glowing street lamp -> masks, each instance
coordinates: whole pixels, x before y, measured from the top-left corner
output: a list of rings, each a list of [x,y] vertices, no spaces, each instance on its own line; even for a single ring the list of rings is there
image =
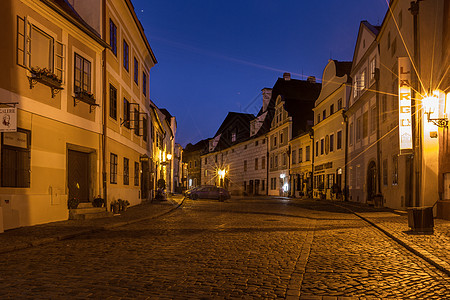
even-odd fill
[[[422,99],[422,105],[424,110],[424,114],[427,114],[427,121],[439,127],[447,127],[448,125],[448,117],[447,119],[445,112],[443,118],[439,118],[440,95],[440,91],[436,90],[432,94],[428,95]]]

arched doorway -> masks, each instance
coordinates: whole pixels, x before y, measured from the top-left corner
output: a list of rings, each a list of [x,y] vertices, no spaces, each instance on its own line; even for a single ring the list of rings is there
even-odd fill
[[[367,202],[372,203],[374,199],[374,197],[377,193],[377,174],[376,165],[374,161],[370,161],[367,171]]]

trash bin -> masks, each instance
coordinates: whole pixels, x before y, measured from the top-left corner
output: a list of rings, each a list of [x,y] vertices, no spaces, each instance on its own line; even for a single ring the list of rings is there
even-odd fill
[[[411,229],[414,232],[433,233],[434,222],[433,215],[433,207],[414,207],[412,208],[408,208],[408,225]]]

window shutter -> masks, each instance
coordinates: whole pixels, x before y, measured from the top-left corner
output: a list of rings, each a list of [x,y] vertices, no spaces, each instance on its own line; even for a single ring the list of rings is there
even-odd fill
[[[26,18],[22,18],[19,16],[17,16],[17,41],[16,54],[17,64],[23,67],[29,66],[30,58],[29,48],[30,43],[29,40],[29,36],[30,28],[27,22]]]

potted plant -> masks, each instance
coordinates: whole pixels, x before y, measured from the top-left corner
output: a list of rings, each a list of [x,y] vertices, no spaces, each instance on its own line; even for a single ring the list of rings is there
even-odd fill
[[[77,208],[79,203],[80,203],[80,200],[78,198],[74,197],[73,197],[68,200],[68,208],[71,209],[75,209]]]
[[[89,104],[95,104],[95,99],[94,94],[84,90],[79,90],[75,92],[75,98],[76,98],[80,100]]]
[[[115,201],[112,201],[110,207],[111,205],[111,211],[115,214],[119,213],[119,202],[117,200],[113,200]]]
[[[95,207],[103,207],[104,205],[104,199],[100,197],[100,195],[97,196],[97,197],[93,199],[92,205]]]
[[[30,71],[32,75],[32,78],[41,82],[47,85],[55,87],[60,87],[62,82],[62,80],[58,78],[59,77],[50,70],[46,68],[34,67],[32,67]]]

